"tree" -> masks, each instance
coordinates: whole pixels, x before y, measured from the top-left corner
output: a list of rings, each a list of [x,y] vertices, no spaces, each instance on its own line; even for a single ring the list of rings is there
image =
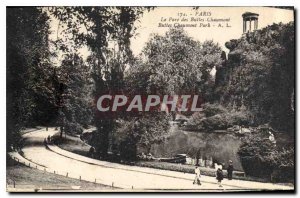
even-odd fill
[[[92,69],[92,76],[95,85],[94,90],[94,97],[107,93],[114,94],[122,91],[123,86],[123,75],[126,63],[130,62],[131,56],[130,47],[130,39],[134,34],[135,27],[134,23],[144,11],[151,8],[137,7],[54,7],[50,9],[51,13],[64,24],[67,26],[65,30],[66,34],[64,35],[72,34],[75,46],[80,46],[85,45],[89,48],[91,55],[89,58],[89,64]],[[97,115],[97,111],[95,110],[94,122],[97,128],[99,141],[96,149],[99,154],[105,158],[106,157],[109,144],[109,135],[113,130],[115,126],[115,119],[99,117]],[[109,47],[109,44],[114,44],[115,42],[117,46],[112,51]]]
[[[209,99],[211,93],[210,93],[213,82],[212,77],[210,73],[213,68],[221,64],[221,50],[219,46],[211,41],[206,41],[202,43],[195,41],[184,32],[183,29],[175,28],[168,31],[165,36],[154,35],[148,42],[143,50],[143,54],[146,59],[146,63],[151,74],[149,78],[149,88],[155,88],[159,94],[201,94],[204,99]]]
[[[210,72],[213,67],[221,63],[220,55],[221,51],[219,46],[211,41],[207,41],[203,43],[198,42],[187,36],[185,32],[181,29],[172,29],[163,36],[154,35],[146,45],[141,56],[146,58],[135,58],[125,76],[126,94],[130,97],[136,94],[143,95],[155,94],[159,95],[170,94],[197,94],[201,93],[206,96],[209,96],[209,88],[212,82]],[[137,148],[143,147],[149,153],[152,144],[161,141],[168,134],[169,128],[169,115],[164,112],[160,112],[156,109],[151,112],[136,113],[134,118],[126,116],[116,130],[116,137],[124,137],[118,142],[126,142],[121,145],[129,149],[135,157]],[[139,126],[135,130],[133,126],[138,118]],[[126,149],[119,149],[125,152]]]
[[[118,112],[119,116],[118,122],[115,129],[115,132],[113,133],[114,145],[116,152],[120,152],[122,159],[131,161],[136,159],[137,154],[144,151],[149,154],[152,144],[161,142],[167,135],[169,131],[169,124],[170,116],[164,112],[162,112],[158,109],[152,109],[151,111],[145,112],[140,112],[136,111],[130,112]],[[149,69],[148,65],[138,58],[132,60],[131,66],[125,73],[124,84],[125,82],[124,91],[127,97],[132,98],[136,95],[146,96],[150,94],[156,94],[156,92],[149,87],[149,80],[152,73]]]
[[[169,130],[169,123],[170,117],[164,112],[146,112],[136,117],[130,117],[126,119],[120,120],[118,126],[114,135],[116,141],[115,142],[116,146],[120,152],[122,159],[129,160],[135,160],[138,153],[142,151],[149,153],[151,148],[151,145],[155,143],[161,143],[168,134]]]
[[[62,111],[66,119],[64,124],[66,132],[71,133],[82,133],[82,126],[86,127],[92,123],[92,85],[92,80],[88,66],[84,63],[83,59],[76,54],[69,55],[67,54],[61,64],[59,68],[60,76],[61,81],[64,83],[65,89],[62,96],[63,103],[62,107]]]
[[[12,145],[17,147],[20,137],[19,131],[25,127],[48,123],[56,116],[52,111],[55,103],[53,95],[53,90],[52,77],[53,69],[49,59],[53,54],[50,53],[48,36],[49,32],[49,19],[46,13],[40,7],[13,8],[9,7],[7,10],[7,93],[7,145],[9,150]]]

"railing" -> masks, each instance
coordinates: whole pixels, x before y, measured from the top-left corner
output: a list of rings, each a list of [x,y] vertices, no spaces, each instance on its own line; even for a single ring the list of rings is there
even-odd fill
[[[79,181],[83,181],[90,182],[96,184],[100,184],[114,188],[129,189],[134,190],[132,189],[136,189],[134,186],[127,183],[123,183],[119,181],[115,180],[109,180],[111,181],[104,180],[101,178],[96,178],[86,177],[79,174],[71,173],[73,172],[60,171],[53,169],[47,168],[32,162],[26,159],[21,159],[17,157],[13,156],[11,156],[13,160],[14,160],[18,163],[37,170],[42,171],[53,174],[63,176],[67,178],[78,179]],[[11,187],[16,188],[16,182],[17,181],[13,180],[13,185],[7,184],[7,188],[9,186],[13,186]],[[33,189],[36,191],[38,191],[38,189]]]

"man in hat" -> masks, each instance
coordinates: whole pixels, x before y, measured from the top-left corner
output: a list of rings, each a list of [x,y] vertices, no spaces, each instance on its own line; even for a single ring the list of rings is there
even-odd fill
[[[227,169],[227,176],[228,180],[232,180],[233,166],[233,164],[231,160],[229,160],[229,163]]]

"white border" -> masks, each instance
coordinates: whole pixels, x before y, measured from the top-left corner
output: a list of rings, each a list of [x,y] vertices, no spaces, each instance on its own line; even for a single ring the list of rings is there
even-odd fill
[[[24,5],[28,6],[45,5],[43,6],[51,5],[72,6],[70,5],[100,6],[118,5],[129,6],[271,6],[269,5],[276,6],[281,6],[285,5],[285,6],[289,5],[291,6],[296,4],[296,0],[286,0],[282,1],[278,0],[257,0],[239,1],[229,0],[231,1],[213,0],[204,0],[200,1],[194,0],[123,0],[125,1],[117,0],[86,0],[82,1],[58,0],[25,0],[27,1],[21,0],[4,0],[2,4],[12,6],[17,6]]]
[[[0,109],[1,145],[2,151],[0,152],[1,158],[0,167],[1,165],[0,192],[0,196],[5,198],[12,195],[6,192],[6,156],[5,152],[6,146],[6,97],[6,26],[6,6],[74,6],[78,5],[91,6],[106,6],[110,5],[114,6],[118,5],[131,6],[295,6],[296,10],[300,8],[300,1],[294,0],[253,0],[243,1],[231,0],[227,1],[215,0],[204,0],[200,1],[194,0],[150,0],[146,1],[138,0],[89,0],[80,1],[60,0],[4,0],[0,2],[0,29],[1,36],[0,39],[1,60],[0,75],[0,89],[2,93],[0,99]],[[113,196],[142,196],[139,194],[115,194],[111,195],[107,194],[64,194],[70,196],[89,196],[91,195],[104,197]],[[163,196],[174,196],[170,194],[147,194],[141,195],[149,197]],[[250,194],[246,195],[260,197],[277,195],[275,194]],[[299,145],[297,146],[297,168],[297,172],[299,172]],[[299,97],[299,83],[297,83],[297,109],[298,111]],[[198,196],[205,197],[211,195],[203,194],[188,194],[191,196]],[[233,194],[213,194],[219,196],[232,196]],[[53,195],[61,197],[63,194],[47,194],[46,197]],[[296,18],[296,27],[300,26],[298,21]],[[22,194],[22,196],[33,196],[30,194]],[[247,194],[235,194],[237,196],[244,196]],[[184,196],[187,194],[178,194],[175,196]],[[279,196],[284,197],[289,195],[278,194]],[[297,136],[297,143],[299,144],[299,134]],[[297,57],[299,57],[299,50],[297,50]],[[297,76],[299,76],[299,69],[297,69]],[[296,38],[298,38],[298,31],[296,30],[297,33]],[[42,196],[45,197],[39,193],[38,197]],[[298,173],[296,178],[298,179]],[[297,123],[299,120],[298,116]]]

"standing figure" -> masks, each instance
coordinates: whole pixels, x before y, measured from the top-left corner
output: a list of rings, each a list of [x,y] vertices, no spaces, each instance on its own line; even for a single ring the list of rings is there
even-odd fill
[[[89,156],[92,158],[94,158],[95,147],[94,149],[93,145],[91,148],[90,146],[89,152]]]
[[[201,175],[199,166],[197,164],[195,167],[195,178],[193,182],[193,184],[194,184],[198,183],[196,184],[201,185],[200,179]]]
[[[229,164],[227,168],[227,170],[228,180],[232,180],[233,166],[233,164],[231,160],[229,160]]]
[[[50,144],[51,144],[51,138],[49,134],[47,138],[47,143]]]
[[[218,182],[219,187],[222,187],[221,181],[222,182],[224,175],[223,177],[223,173],[221,169],[219,167],[216,173],[216,178]]]
[[[47,148],[47,141],[45,137],[43,142],[45,147]]]

